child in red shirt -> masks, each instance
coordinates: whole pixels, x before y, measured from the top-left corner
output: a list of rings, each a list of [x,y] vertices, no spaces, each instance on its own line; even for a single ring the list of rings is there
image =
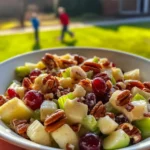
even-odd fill
[[[74,37],[74,34],[70,31],[68,30],[69,22],[69,17],[67,13],[66,13],[64,8],[62,7],[60,7],[58,8],[59,18],[62,25],[61,40],[61,41],[65,41],[64,40],[65,33],[67,33],[72,37]]]

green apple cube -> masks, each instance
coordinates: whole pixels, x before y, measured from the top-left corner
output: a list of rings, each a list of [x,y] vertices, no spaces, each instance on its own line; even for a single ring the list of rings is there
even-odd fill
[[[105,134],[109,134],[113,132],[118,126],[118,124],[112,119],[108,116],[104,116],[106,117],[101,117],[98,121],[98,125],[99,129],[101,132],[101,133]]]
[[[74,93],[69,93],[66,95],[61,96],[58,100],[58,104],[61,109],[64,109],[64,106],[67,100],[70,99],[71,99],[71,100],[75,98],[73,94]]]
[[[86,128],[89,130],[94,132],[95,130],[96,132],[97,126],[97,122],[95,118],[93,118],[95,117],[91,115],[87,115],[83,120],[81,124]]]
[[[57,104],[55,102],[46,100],[41,104],[40,111],[40,117],[41,121],[44,121],[47,116],[48,115],[52,114],[54,111],[58,109],[57,106]]]
[[[94,56],[93,60],[92,61],[96,63],[98,63],[100,59],[99,58],[99,57]]]
[[[113,67],[112,70],[112,74],[114,78],[116,81],[121,80],[125,79],[124,78],[123,74],[120,68]]]
[[[112,84],[115,85],[116,83],[116,81],[114,77],[112,75],[111,80]]]
[[[124,73],[124,79],[127,80],[139,80],[140,78],[140,70],[138,69],[134,69],[134,70]]]
[[[40,120],[40,110],[39,109],[35,109],[37,110],[33,111],[32,118],[36,120]]]
[[[33,111],[24,104],[23,101],[15,97],[15,98],[12,99],[8,101],[3,105],[0,108],[0,116],[3,121],[7,123],[11,123],[9,122],[12,121],[14,119],[29,119],[32,115]]]
[[[143,96],[137,93],[132,99],[132,101],[133,101],[146,100]]]
[[[141,131],[142,135],[143,138],[147,138],[150,137],[150,118],[143,118],[145,119],[138,120],[133,122],[134,125]]]
[[[135,96],[136,94],[140,94],[142,96],[147,100],[150,98],[150,93],[144,91],[136,87],[133,87],[131,91],[132,95]]]
[[[122,129],[118,129],[120,130],[115,131],[112,133],[107,137],[103,140],[103,147],[105,150],[109,150],[123,148],[128,146],[130,142],[130,138]]]
[[[26,66],[21,66],[17,67],[15,71],[16,71],[16,74],[17,76],[22,78],[28,75],[29,75],[30,71],[30,69]]]
[[[70,77],[70,68],[65,69],[62,73],[62,76],[65,78]]]
[[[64,110],[66,114],[66,116],[69,122],[74,123],[81,123],[84,117],[87,115],[88,111],[88,106],[85,104],[79,102],[75,99],[76,100],[67,100],[64,106]]]

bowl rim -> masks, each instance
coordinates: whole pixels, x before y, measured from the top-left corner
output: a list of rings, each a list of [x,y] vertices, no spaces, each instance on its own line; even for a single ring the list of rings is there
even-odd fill
[[[0,65],[0,66],[10,62],[16,59],[21,57],[26,56],[37,53],[47,53],[51,51],[55,51],[64,50],[69,50],[73,52],[73,50],[78,50],[80,49],[85,50],[90,49],[88,50],[105,51],[112,53],[121,54],[128,56],[129,56],[140,59],[141,60],[146,61],[150,63],[150,60],[147,58],[145,58],[141,56],[134,54],[130,53],[115,49],[105,48],[88,47],[74,47],[70,46],[72,47],[61,47],[42,49],[38,51],[34,51],[21,54],[6,60],[1,62]],[[2,139],[6,141],[9,140],[8,142],[18,146],[26,148],[26,147],[32,149],[41,149],[45,148],[43,149],[48,150],[52,149],[55,150],[60,150],[60,149],[52,147],[50,147],[42,145],[32,142],[29,144],[23,142],[25,141],[19,141],[9,135],[5,134],[4,132],[0,130],[0,138],[4,138]],[[148,148],[150,145],[149,143],[144,140],[145,142],[144,148]],[[0,125],[1,127],[1,123],[5,124],[1,121],[0,120]],[[124,149],[120,149],[123,150],[127,150],[126,148],[122,148]],[[132,147],[131,149],[133,150]]]

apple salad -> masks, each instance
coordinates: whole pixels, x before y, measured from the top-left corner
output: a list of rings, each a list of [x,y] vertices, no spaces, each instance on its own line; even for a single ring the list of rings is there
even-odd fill
[[[82,56],[67,54],[60,56],[46,53],[40,61],[36,63],[25,63],[25,65],[17,67],[15,71],[17,76],[8,87],[6,91],[3,95],[0,95],[0,116],[2,121],[6,123],[12,130],[21,136],[32,141],[46,146],[70,150],[107,150],[123,148],[133,145],[150,136],[150,82],[142,82],[140,79],[140,70],[136,69],[125,72],[111,61],[106,58],[95,57],[88,59]]]

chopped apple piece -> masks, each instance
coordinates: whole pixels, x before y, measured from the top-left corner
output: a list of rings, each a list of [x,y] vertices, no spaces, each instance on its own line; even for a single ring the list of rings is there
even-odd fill
[[[33,111],[24,104],[23,101],[15,97],[16,98],[14,98],[10,100],[0,107],[0,116],[1,118],[4,122],[8,123],[14,119],[29,119],[32,115]]]
[[[116,81],[121,80],[125,79],[124,78],[123,74],[120,68],[113,67],[112,70],[112,74],[114,78]]]
[[[112,119],[108,116],[104,116],[106,117],[101,117],[98,122],[98,126],[100,131],[104,134],[109,134],[113,132],[118,126],[118,124]]]
[[[53,138],[59,146],[60,148],[65,149],[66,149],[66,144],[68,143],[74,145],[77,149],[78,143],[78,138],[74,131],[72,130],[68,124],[65,124],[53,132],[51,134]]]
[[[41,121],[44,121],[46,117],[46,116],[52,114],[56,109],[57,111],[57,106],[55,102],[46,100],[46,101],[43,102],[40,108],[40,115]]]
[[[127,80],[140,80],[140,70],[138,69],[137,69],[124,73],[124,79]]]
[[[84,88],[80,85],[76,84],[76,86],[73,92],[73,95],[76,97],[81,97],[85,96],[86,92]]]
[[[130,139],[128,135],[121,129],[120,129],[116,131],[115,131],[112,133],[107,137],[103,140],[103,147],[104,149],[109,150],[123,148],[129,145],[130,141]]]
[[[87,115],[88,111],[88,106],[82,103],[78,102],[75,100],[67,100],[64,107],[65,112],[68,119],[71,123],[81,123],[84,117]]]
[[[50,136],[45,130],[44,126],[37,120],[36,120],[31,124],[30,125],[27,130],[27,134],[28,136],[32,141],[37,143],[40,144],[48,146],[52,145],[51,144],[52,138],[51,140]]]

